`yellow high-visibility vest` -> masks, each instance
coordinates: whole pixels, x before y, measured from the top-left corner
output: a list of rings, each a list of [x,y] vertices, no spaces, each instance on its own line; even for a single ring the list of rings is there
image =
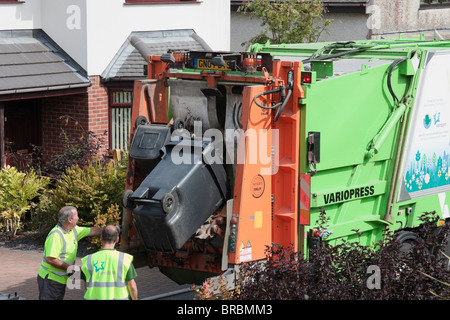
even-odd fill
[[[133,259],[131,255],[112,249],[102,250],[98,252],[82,258],[82,264],[81,271],[85,274],[87,291],[84,298],[90,300],[126,300],[130,299],[127,283],[125,280]]]
[[[56,281],[63,284],[66,284],[68,277],[65,270],[59,269],[52,266],[46,262],[46,257],[51,257],[56,258],[70,265],[75,263],[78,246],[78,241],[87,236],[90,232],[90,228],[76,226],[70,231],[65,230],[62,226],[56,225],[49,233],[46,239],[42,263],[39,269],[38,274],[43,278],[48,275],[48,279]]]

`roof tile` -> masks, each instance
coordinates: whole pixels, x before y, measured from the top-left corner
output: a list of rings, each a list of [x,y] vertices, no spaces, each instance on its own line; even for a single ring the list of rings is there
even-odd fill
[[[86,75],[84,70],[78,65],[63,51],[41,30],[12,30],[0,32],[0,95],[5,94],[17,93],[23,91],[44,91],[56,89],[63,87],[80,86],[89,86],[90,82]]]

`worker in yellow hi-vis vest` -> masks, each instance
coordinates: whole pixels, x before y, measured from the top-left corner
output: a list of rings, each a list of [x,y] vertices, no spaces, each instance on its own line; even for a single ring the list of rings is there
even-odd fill
[[[119,239],[119,230],[114,226],[110,225],[105,227],[101,235],[102,245],[102,249],[95,253],[82,258],[81,277],[86,283],[86,292],[84,298],[88,300],[138,300],[138,295],[137,287],[134,278],[138,276],[132,263],[133,257],[130,255],[116,250],[115,246]]]
[[[98,236],[102,233],[102,228],[94,227],[89,228],[77,226],[78,219],[78,212],[76,208],[72,206],[64,206],[58,213],[58,223],[49,233],[46,239],[42,263],[38,271],[37,279],[39,291],[39,300],[63,300],[65,293],[67,281],[70,273],[74,271],[78,245],[78,241],[87,236]]]

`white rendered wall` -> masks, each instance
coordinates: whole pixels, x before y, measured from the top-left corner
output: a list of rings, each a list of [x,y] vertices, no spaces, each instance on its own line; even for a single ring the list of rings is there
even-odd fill
[[[0,30],[27,29],[38,29],[42,27],[41,18],[41,0],[34,0],[22,3],[14,4],[0,4]]]
[[[87,35],[88,73],[92,75],[101,74],[132,31],[172,30],[177,29],[192,29],[209,44],[213,50],[229,50],[230,42],[230,0],[204,0],[199,3],[192,4],[142,5],[125,5],[123,0],[93,0],[87,2]]]
[[[43,30],[65,51],[86,70],[88,66],[87,55],[87,44],[86,40],[88,30],[86,22],[86,0],[41,0],[42,20]]]
[[[23,29],[43,29],[52,39],[87,71],[89,75],[100,75],[132,31],[147,31],[185,29],[192,29],[209,44],[213,50],[230,50],[230,0],[203,0],[198,3],[166,4],[126,5],[124,0],[28,0],[20,4],[0,4],[0,30]]]

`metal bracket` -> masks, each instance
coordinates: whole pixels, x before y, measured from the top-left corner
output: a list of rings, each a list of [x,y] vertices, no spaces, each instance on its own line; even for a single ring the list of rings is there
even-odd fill
[[[308,159],[308,164],[310,169],[312,173],[313,176],[316,172],[316,164],[321,162],[320,161],[320,132],[309,132],[308,135],[308,151],[307,155]]]

